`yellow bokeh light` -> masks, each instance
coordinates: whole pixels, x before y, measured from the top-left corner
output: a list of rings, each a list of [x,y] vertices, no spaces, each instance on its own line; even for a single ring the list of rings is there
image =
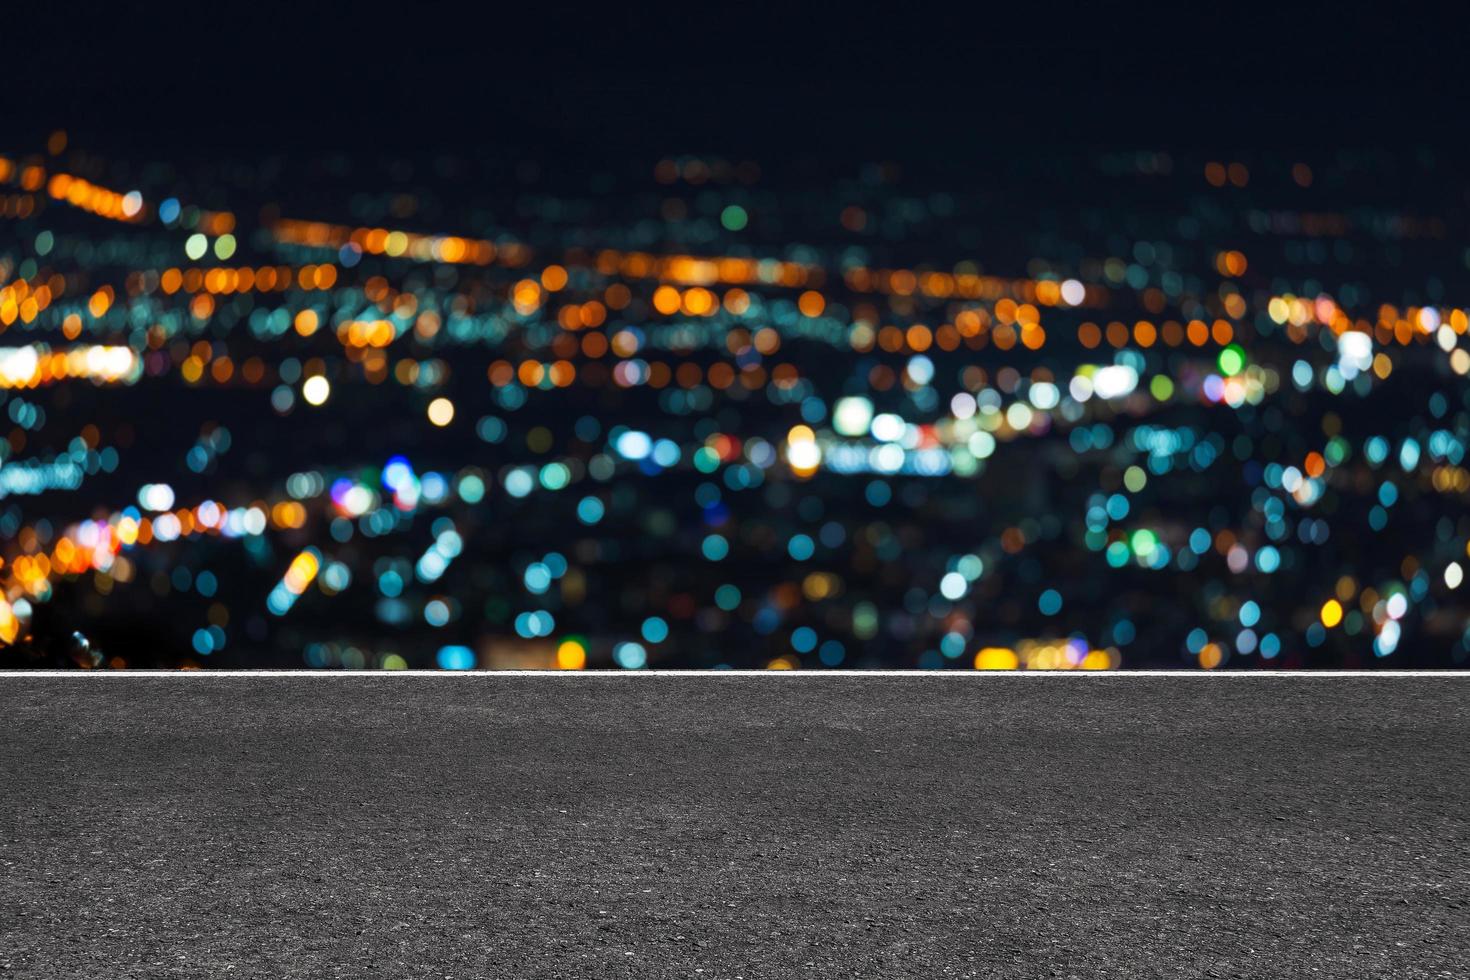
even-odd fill
[[[324,376],[315,375],[306,379],[302,387],[302,396],[310,405],[319,406],[325,403],[330,395],[331,387],[329,382]]]
[[[319,326],[319,317],[313,309],[304,309],[298,313],[294,319],[294,328],[299,336],[308,337],[314,334]]]
[[[19,634],[20,625],[11,605],[4,597],[0,595],[0,642],[13,643]]]
[[[653,298],[653,305],[658,312],[665,315],[671,315],[678,312],[682,304],[682,299],[678,290],[673,287],[665,285],[658,288],[655,292]]]
[[[427,413],[431,423],[440,427],[448,426],[454,418],[455,410],[453,403],[447,398],[439,397],[430,402]]]
[[[568,639],[563,641],[558,647],[556,652],[557,668],[564,670],[580,670],[585,668],[587,659],[586,649],[581,643],[575,640]]]
[[[1007,648],[986,647],[980,650],[976,655],[974,665],[976,670],[1016,670],[1019,666],[1019,658],[1014,650]]]

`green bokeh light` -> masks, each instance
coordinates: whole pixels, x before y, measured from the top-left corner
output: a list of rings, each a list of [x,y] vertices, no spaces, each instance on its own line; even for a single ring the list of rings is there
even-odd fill
[[[1220,352],[1217,363],[1222,375],[1229,377],[1240,373],[1246,365],[1246,354],[1240,345],[1232,343]]]

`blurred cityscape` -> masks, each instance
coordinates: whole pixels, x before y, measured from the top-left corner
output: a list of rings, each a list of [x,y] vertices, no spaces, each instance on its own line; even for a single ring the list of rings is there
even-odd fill
[[[1074,150],[957,175],[879,163],[826,168],[711,155],[667,156],[581,170],[455,154],[266,154],[159,160],[98,151],[56,131],[42,145],[0,147],[0,662],[3,666],[418,668],[1134,668],[1457,667],[1470,656],[1470,599],[1462,588],[1470,546],[1470,410],[1465,171],[1447,154],[1414,151],[1211,154]]]

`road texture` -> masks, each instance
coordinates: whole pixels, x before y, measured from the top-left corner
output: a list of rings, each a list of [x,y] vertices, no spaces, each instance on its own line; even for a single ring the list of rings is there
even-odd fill
[[[1470,682],[1463,678],[997,677],[212,677],[0,677],[0,978],[435,978],[1106,977],[1470,977]]]

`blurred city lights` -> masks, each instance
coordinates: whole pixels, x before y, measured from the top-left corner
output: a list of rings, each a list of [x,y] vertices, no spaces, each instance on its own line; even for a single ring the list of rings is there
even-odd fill
[[[326,668],[915,667],[941,669],[1247,668],[1390,664],[1458,666],[1470,659],[1470,608],[1462,597],[1470,524],[1457,505],[1470,490],[1470,299],[1453,294],[1468,261],[1433,207],[1372,205],[1375,159],[1191,158],[1156,152],[1083,154],[1066,162],[1084,206],[1073,216],[1025,197],[1035,186],[1018,170],[1013,194],[906,178],[888,166],[859,167],[814,189],[778,180],[753,162],[689,155],[644,162],[589,189],[535,184],[514,172],[477,190],[453,159],[341,162],[341,190],[303,193],[286,169],[242,166],[228,181],[204,167],[103,159],[58,140],[65,153],[10,148],[0,161],[0,536],[0,640],[11,663],[58,656],[83,666],[289,664]],[[52,655],[75,628],[107,639]],[[121,626],[142,615],[158,632],[131,642]]]

